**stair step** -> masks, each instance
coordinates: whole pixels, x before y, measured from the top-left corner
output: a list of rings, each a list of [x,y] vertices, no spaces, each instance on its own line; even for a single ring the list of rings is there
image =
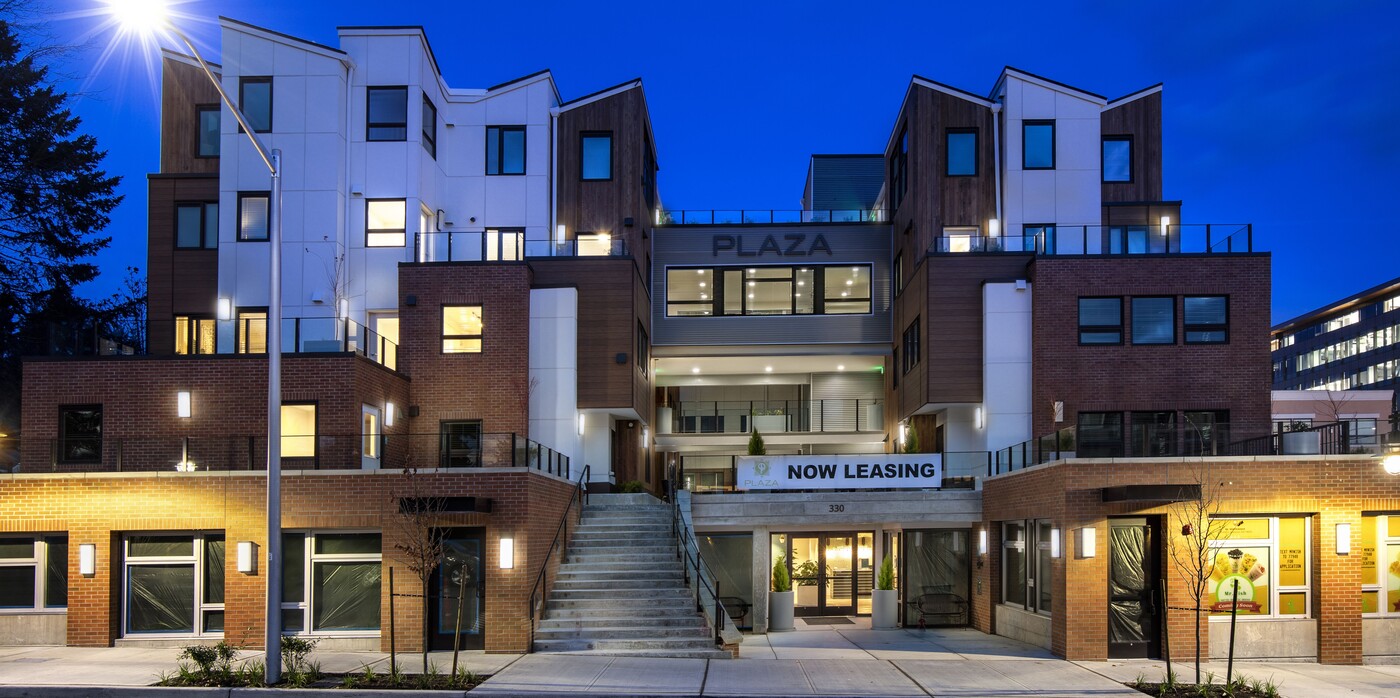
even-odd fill
[[[662,599],[648,599],[644,605],[634,598],[558,598],[552,595],[547,604],[547,617],[551,617],[554,610],[562,611],[571,610],[587,611],[596,615],[612,614],[617,611],[643,608],[650,612],[671,611],[684,611],[692,614],[696,613],[693,597],[685,596]]]
[[[634,591],[675,590],[679,591],[684,587],[681,578],[667,579],[586,579],[559,579],[554,586],[554,593],[576,590],[610,590],[616,593],[630,593]]]
[[[628,640],[660,638],[665,639],[680,639],[706,641],[712,641],[713,636],[710,630],[697,622],[690,626],[654,626],[638,625],[629,627],[623,626],[608,626],[573,629],[567,628],[552,628],[541,627],[535,631],[535,639],[537,643],[541,641],[586,640]]]
[[[591,650],[551,651],[558,654],[589,656],[607,656],[661,658],[692,658],[715,659],[729,659],[733,656],[728,652],[716,649],[712,650],[635,650]]]
[[[630,616],[620,615],[608,615],[604,616],[590,615],[586,617],[566,618],[547,616],[539,622],[539,629],[568,630],[619,628],[703,627],[699,617],[688,609],[684,614],[678,612],[672,615],[658,615],[654,613],[639,613]]]
[[[600,548],[614,548],[625,550],[656,552],[667,550],[674,551],[678,545],[676,539],[668,537],[643,537],[637,538],[615,537],[606,538],[571,539],[568,547],[572,550],[576,548],[593,550]],[[610,552],[607,550],[600,550],[597,552]]]
[[[615,622],[622,624],[633,622],[656,622],[670,625],[672,621],[696,622],[699,617],[695,611],[693,603],[663,607],[639,607],[634,604],[627,606],[600,609],[591,607],[581,608],[547,608],[542,622],[557,621],[563,623],[596,622]]]
[[[621,598],[637,603],[652,599],[688,598],[690,594],[689,590],[676,588],[640,589],[631,589],[622,594],[619,590],[603,587],[604,588],[558,589],[552,592],[550,596],[551,600],[562,600],[608,599]]]
[[[586,639],[536,640],[534,644],[537,650],[550,651],[607,650],[713,650],[715,646],[712,638],[708,636],[701,638],[682,638],[660,637],[613,639]]]
[[[588,563],[566,563],[559,568],[556,578],[560,581],[575,580],[583,578],[595,578],[600,580],[623,579],[653,580],[674,579],[679,583],[683,581],[683,576],[679,565],[634,565],[624,569],[614,565],[592,565]]]

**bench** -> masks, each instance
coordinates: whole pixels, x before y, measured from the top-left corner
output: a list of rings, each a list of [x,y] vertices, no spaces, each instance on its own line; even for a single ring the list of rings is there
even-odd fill
[[[949,619],[957,623],[965,622],[968,603],[961,597],[949,592],[922,593],[918,598],[905,602],[910,610],[919,614],[918,623],[920,629],[926,628],[927,619],[931,617]]]

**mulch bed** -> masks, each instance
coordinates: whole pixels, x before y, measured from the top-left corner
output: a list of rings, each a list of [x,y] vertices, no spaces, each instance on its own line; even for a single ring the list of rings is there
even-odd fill
[[[1279,698],[1279,694],[1262,687],[1258,688],[1247,684],[1236,683],[1232,691],[1227,691],[1225,684],[1212,684],[1202,687],[1194,684],[1178,683],[1168,689],[1161,683],[1129,682],[1126,685],[1145,694],[1162,698],[1250,698]]]

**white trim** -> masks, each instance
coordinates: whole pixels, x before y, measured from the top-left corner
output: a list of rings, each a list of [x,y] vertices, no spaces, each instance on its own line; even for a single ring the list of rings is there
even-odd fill
[[[916,76],[912,78],[911,83],[917,85],[973,103],[990,109],[996,104],[994,101],[984,98],[976,96],[970,93],[935,82],[928,79]]]
[[[1020,80],[1060,93],[1102,106],[1106,105],[1107,101],[1105,98],[1071,86],[1061,84],[1029,74],[1008,66],[1003,70],[991,91],[993,95],[1000,93],[1008,76],[1012,76]]]
[[[1159,84],[1125,96],[1106,102],[1102,110],[1104,111],[1124,105],[1150,95],[1161,93],[1164,85]]]
[[[349,60],[349,56],[341,50],[335,49],[317,44],[308,40],[292,37],[226,17],[219,17],[219,25],[221,29],[238,32],[311,53],[337,61]]]

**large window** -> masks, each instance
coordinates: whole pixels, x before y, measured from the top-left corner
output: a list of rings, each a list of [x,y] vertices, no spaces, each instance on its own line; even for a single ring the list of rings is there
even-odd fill
[[[1133,140],[1131,136],[1105,136],[1102,141],[1102,181],[1107,182],[1133,182],[1133,171],[1132,150]]]
[[[124,538],[124,630],[127,635],[145,634],[218,635],[224,631],[225,539],[223,533],[130,534]]]
[[[1199,410],[1183,412],[1183,430],[1184,454],[1189,456],[1210,455],[1225,455],[1225,450],[1230,441],[1229,412],[1225,410]]]
[[[1175,297],[1133,297],[1132,302],[1132,343],[1137,345],[1158,344],[1176,344],[1175,328]]]
[[[180,355],[207,354],[216,354],[216,323],[212,317],[198,316],[176,316],[174,322],[175,327],[174,338],[174,353]]]
[[[1048,520],[1027,520],[1003,523],[1003,558],[1002,575],[1003,603],[1022,607],[1029,611],[1045,614],[1050,614],[1053,595],[1051,532],[1052,528]]]
[[[612,132],[586,132],[581,135],[581,178],[586,181],[593,180],[610,180],[612,176]]]
[[[1239,615],[1301,617],[1309,615],[1310,575],[1310,519],[1299,517],[1248,518],[1226,517],[1211,519],[1210,527],[1213,568],[1209,579],[1205,603],[1213,617],[1228,619],[1234,607]],[[1239,557],[1232,557],[1231,552],[1240,552]]]
[[[176,205],[176,226],[175,245],[177,249],[216,249],[218,240],[218,205],[215,201],[204,203],[182,203]]]
[[[526,141],[526,126],[489,126],[486,130],[486,175],[525,175]]]
[[[1156,411],[1154,412],[1134,412],[1130,414],[1129,456],[1146,457],[1176,456],[1177,446],[1176,411]]]
[[[482,351],[484,324],[483,317],[483,307],[479,305],[448,305],[442,307],[442,353],[478,353]]]
[[[313,403],[284,403],[281,407],[281,457],[286,458],[314,458],[317,454],[317,405]]]
[[[482,422],[478,420],[457,420],[440,422],[440,467],[477,467],[481,465]]]
[[[101,405],[81,405],[59,407],[59,462],[65,464],[89,464],[100,463],[102,459],[102,432],[103,410]]]
[[[948,129],[946,136],[946,176],[977,176],[977,143],[978,133],[975,128]]]
[[[238,192],[238,231],[237,240],[242,241],[267,241],[269,237],[269,206],[270,196],[269,192]]]
[[[221,137],[220,120],[221,112],[218,104],[196,106],[196,157],[203,158],[218,157],[220,153],[220,141]]]
[[[918,365],[921,359],[920,341],[921,329],[921,318],[916,317],[905,330],[903,334],[903,358],[902,373],[906,373],[914,367]]]
[[[1190,344],[1205,344],[1226,343],[1228,339],[1228,296],[1185,296],[1183,300],[1185,343]]]
[[[422,98],[421,113],[421,125],[422,145],[432,158],[436,159],[437,145],[437,110],[425,93]]]
[[[638,370],[645,376],[648,372],[649,360],[649,338],[648,334],[640,321],[637,322],[636,338],[635,359]]]
[[[1078,416],[1076,440],[1077,456],[1085,458],[1104,457],[1121,457],[1123,453],[1123,415],[1119,412],[1080,412]]]
[[[1022,122],[1023,128],[1023,169],[1027,170],[1046,169],[1055,169],[1056,163],[1055,122],[1051,120],[1027,120]]]
[[[66,535],[32,536],[0,536],[0,610],[38,610],[67,608],[67,562],[68,540]]]
[[[667,268],[667,315],[674,317],[703,316],[849,314],[871,313],[871,265],[828,265],[795,267],[777,266],[749,267]]]
[[[379,631],[381,598],[381,535],[377,532],[324,532],[283,533],[282,616],[284,633],[336,633],[353,634]]]
[[[269,76],[257,77],[244,76],[240,78],[239,91],[239,99],[240,109],[253,131],[259,133],[272,132],[272,120],[273,78]]]
[[[267,310],[263,308],[256,309],[248,308],[240,308],[237,313],[235,323],[235,341],[236,353],[258,354],[267,353]]]
[[[405,141],[407,136],[407,97],[408,91],[406,87],[367,87],[367,118],[366,141]]]
[[[907,190],[908,159],[909,141],[907,126],[901,129],[890,164],[889,189],[890,213],[896,212]]]
[[[1085,345],[1122,344],[1122,298],[1078,298],[1078,309],[1079,343]]]
[[[1377,427],[1378,419],[1374,417],[1351,417],[1338,420],[1349,424],[1349,437],[1351,445],[1355,447],[1377,446]]]
[[[1386,515],[1363,516],[1361,520],[1361,605],[1363,613],[1395,617],[1400,617],[1400,512]]]
[[[402,199],[372,199],[366,201],[366,247],[404,247],[406,238],[406,201]]]

